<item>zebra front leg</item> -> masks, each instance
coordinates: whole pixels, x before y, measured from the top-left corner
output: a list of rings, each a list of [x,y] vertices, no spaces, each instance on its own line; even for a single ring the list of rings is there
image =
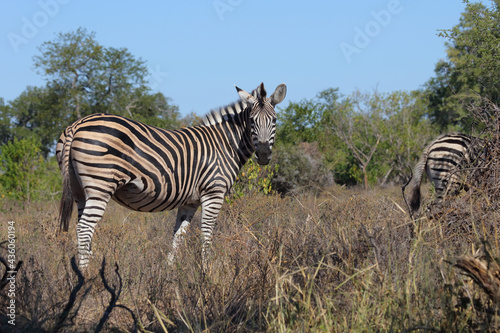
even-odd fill
[[[208,195],[202,198],[202,209],[201,228],[203,239],[203,247],[202,252],[203,260],[203,264],[206,268],[207,258],[210,251],[211,241],[212,243],[213,230],[217,222],[218,215],[224,201],[224,192],[212,192],[211,195]]]
[[[97,223],[101,220],[108,202],[109,198],[107,200],[103,198],[90,198],[83,202],[78,202],[78,214],[79,216],[76,228],[77,240],[77,246],[79,258],[79,269],[85,269],[88,265],[89,259],[92,254],[91,245],[92,239]]]
[[[185,205],[178,208],[178,210],[175,227],[174,228],[174,236],[172,244],[172,248],[169,254],[167,259],[170,264],[172,264],[176,254],[178,248],[182,240],[188,226],[189,226],[194,215],[200,204],[194,204],[192,205]]]

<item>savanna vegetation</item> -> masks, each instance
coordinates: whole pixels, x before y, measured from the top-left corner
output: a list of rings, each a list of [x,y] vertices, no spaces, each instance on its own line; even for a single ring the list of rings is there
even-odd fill
[[[76,250],[75,223],[71,224],[69,233],[59,233],[57,221],[61,179],[53,154],[56,140],[64,128],[78,118],[96,112],[115,113],[165,128],[175,128],[196,123],[196,114],[182,118],[176,105],[165,95],[150,91],[146,64],[126,50],[100,46],[95,34],[83,29],[58,35],[54,40],[41,44],[33,65],[46,80],[45,87],[28,87],[15,101],[0,100],[0,325],[0,331],[50,332],[101,331],[180,332],[347,332],[492,332],[500,330],[499,293],[494,284],[499,270],[490,272],[493,287],[464,273],[465,259],[480,259],[490,267],[498,267],[500,220],[498,181],[499,85],[500,0],[487,4],[469,3],[457,26],[440,32],[447,45],[447,58],[436,64],[435,75],[418,91],[355,91],[345,96],[335,87],[318,92],[316,98],[290,102],[278,111],[277,141],[271,165],[262,168],[251,160],[242,170],[221,212],[207,266],[201,265],[201,236],[194,222],[173,265],[167,263],[176,212],[149,214],[129,211],[111,202],[94,236],[93,259],[84,275],[74,265]],[[416,219],[411,219],[400,191],[424,146],[442,132],[459,131],[488,139],[490,156],[473,170],[463,170],[469,190],[437,207],[431,205]],[[9,325],[11,300],[15,299],[15,326]],[[432,188],[426,184],[426,205],[432,201]],[[11,244],[15,242],[15,258],[9,257]]]

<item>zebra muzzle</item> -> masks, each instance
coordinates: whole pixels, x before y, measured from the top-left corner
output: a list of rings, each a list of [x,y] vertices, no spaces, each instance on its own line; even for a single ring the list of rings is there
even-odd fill
[[[271,159],[271,155],[272,151],[271,150],[271,146],[269,142],[258,142],[256,146],[256,154],[257,162],[261,165],[268,165]]]

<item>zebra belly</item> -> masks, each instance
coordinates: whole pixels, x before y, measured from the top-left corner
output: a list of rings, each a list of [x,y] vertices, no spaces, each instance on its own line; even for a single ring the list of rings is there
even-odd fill
[[[199,196],[194,193],[184,193],[181,191],[176,191],[174,186],[168,183],[162,184],[161,188],[158,188],[148,183],[144,177],[141,177],[127,183],[119,187],[114,194],[112,198],[113,200],[126,207],[133,210],[145,212],[157,212],[175,209],[186,204],[194,204],[199,203]]]

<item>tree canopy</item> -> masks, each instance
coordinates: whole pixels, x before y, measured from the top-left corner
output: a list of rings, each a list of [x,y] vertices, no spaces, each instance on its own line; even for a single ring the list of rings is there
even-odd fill
[[[492,105],[499,105],[500,99],[500,55],[497,48],[500,43],[500,0],[492,0],[490,6],[480,3],[467,3],[466,8],[458,24],[450,29],[442,29],[439,35],[447,39],[447,58],[437,63],[435,71],[436,76],[430,79],[425,87],[429,104],[429,115],[431,120],[443,130],[458,130],[469,132],[474,129],[475,123],[471,116],[470,109]]]
[[[346,185],[364,184],[365,189],[374,184],[402,183],[427,143],[441,133],[454,131],[479,132],[492,127],[499,131],[500,75],[500,0],[493,0],[489,5],[468,2],[457,26],[438,32],[446,40],[447,56],[435,65],[435,75],[428,80],[423,88],[415,91],[369,92],[356,90],[345,95],[335,86],[320,91],[315,98],[290,101],[288,105],[277,110],[278,115],[273,175],[274,186],[284,192],[309,186],[320,187],[334,182]],[[132,55],[127,49],[104,46],[97,41],[95,33],[79,27],[76,31],[57,34],[53,40],[42,43],[33,59],[35,69],[45,80],[45,85],[37,87],[28,86],[16,99],[7,102],[0,97],[0,149],[4,154],[0,175],[19,174],[40,168],[40,156],[48,157],[63,129],[80,117],[99,112],[118,114],[156,126],[169,129],[197,123],[197,116],[192,113],[180,120],[178,107],[166,96],[159,92],[153,92],[148,84],[149,71],[145,61]],[[36,168],[12,169],[15,161],[23,161],[19,157],[32,147],[35,151],[32,155]],[[14,187],[7,180],[3,179],[0,185]]]
[[[45,155],[52,149],[56,140],[64,128],[79,118],[94,113],[111,113],[125,116],[164,128],[178,127],[179,117],[178,107],[171,104],[171,100],[161,93],[153,93],[148,85],[149,72],[145,62],[135,57],[125,48],[106,47],[98,43],[94,33],[80,28],[73,32],[58,34],[54,40],[45,42],[39,48],[39,54],[34,56],[34,64],[36,71],[44,77],[46,84],[42,87],[28,87],[19,97],[7,104],[0,102],[0,141],[6,143],[14,138],[35,137],[42,143],[41,149]]]

